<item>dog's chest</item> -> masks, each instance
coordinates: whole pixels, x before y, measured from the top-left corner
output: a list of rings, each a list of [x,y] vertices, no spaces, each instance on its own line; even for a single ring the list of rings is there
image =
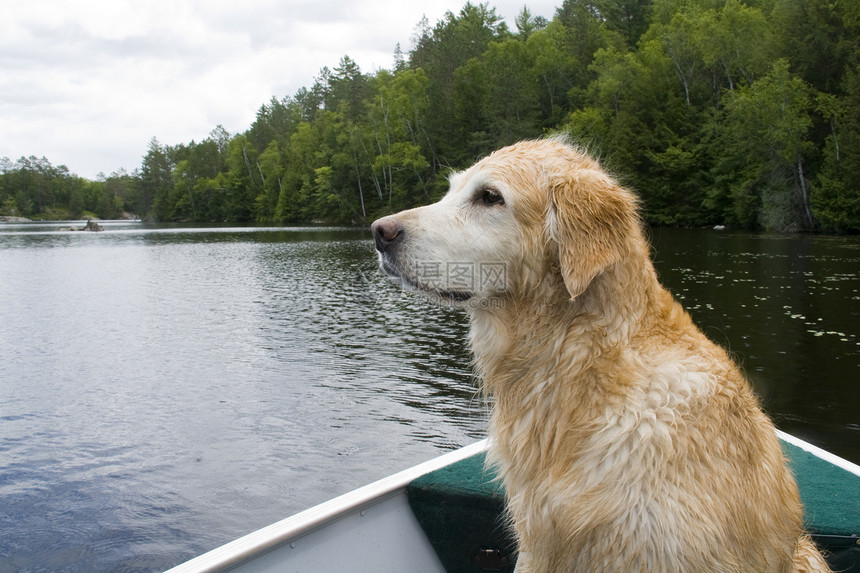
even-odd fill
[[[530,510],[549,514],[581,497],[623,499],[633,505],[643,505],[654,498],[679,447],[683,447],[698,414],[707,404],[717,384],[714,376],[684,361],[664,360],[652,367],[638,359],[636,379],[629,379],[623,389],[611,394],[582,392],[583,387],[601,383],[596,378],[607,374],[598,372],[585,373],[580,378],[566,381],[553,376],[534,382],[518,404],[500,397],[493,414],[491,428],[497,451],[496,456],[509,491],[515,496],[520,494]]]

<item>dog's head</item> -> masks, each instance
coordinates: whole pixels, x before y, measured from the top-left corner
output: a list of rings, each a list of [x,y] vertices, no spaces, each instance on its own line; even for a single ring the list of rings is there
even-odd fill
[[[524,292],[555,279],[572,299],[581,296],[596,277],[630,255],[631,246],[640,235],[636,199],[604,172],[596,161],[558,138],[523,142],[499,150],[451,178],[449,192],[435,204],[406,211],[374,221],[372,228],[382,268],[394,279],[411,288],[450,302],[481,300]]]

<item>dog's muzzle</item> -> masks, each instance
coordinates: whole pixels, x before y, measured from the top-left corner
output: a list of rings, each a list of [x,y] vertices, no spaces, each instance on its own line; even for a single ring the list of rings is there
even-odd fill
[[[447,288],[442,276],[433,276],[429,282],[421,279],[427,277],[416,276],[406,271],[398,259],[398,247],[404,243],[406,233],[404,228],[396,217],[388,216],[375,221],[371,226],[382,269],[391,279],[407,289],[422,292],[446,301],[457,302],[463,302],[472,298],[473,293],[466,290]],[[437,266],[432,264],[427,267]],[[414,267],[419,268],[420,264]]]

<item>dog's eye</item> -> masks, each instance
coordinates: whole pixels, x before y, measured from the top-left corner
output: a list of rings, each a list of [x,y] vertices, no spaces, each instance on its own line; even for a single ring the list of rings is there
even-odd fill
[[[479,202],[485,205],[491,206],[496,205],[504,205],[505,201],[501,194],[491,188],[484,188],[479,192],[478,197]]]

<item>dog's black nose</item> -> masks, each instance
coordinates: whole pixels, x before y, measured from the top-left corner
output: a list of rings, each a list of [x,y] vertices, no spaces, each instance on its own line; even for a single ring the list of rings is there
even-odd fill
[[[390,246],[394,242],[402,235],[403,230],[399,222],[395,218],[387,217],[378,220],[373,223],[371,227],[375,240],[377,250],[384,253]]]

